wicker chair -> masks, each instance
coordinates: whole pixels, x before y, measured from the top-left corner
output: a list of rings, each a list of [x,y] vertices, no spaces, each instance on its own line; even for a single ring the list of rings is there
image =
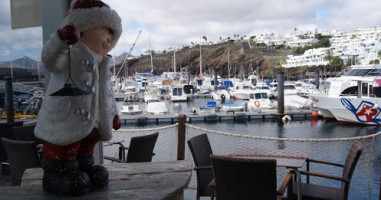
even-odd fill
[[[14,135],[17,140],[26,141],[33,141],[37,144],[43,144],[44,142],[44,141],[36,137],[35,137],[34,133],[34,129],[36,125],[26,125],[24,126],[12,127]]]
[[[151,162],[154,154],[153,152],[158,136],[158,132],[152,134],[143,136],[132,137],[130,142],[129,147],[124,147],[122,143],[121,142],[115,143],[113,144],[118,144],[120,145],[119,150],[119,158],[116,158],[108,156],[104,156],[105,159],[120,163],[129,162]],[[127,157],[126,159],[125,152],[127,149]]]
[[[13,133],[16,139],[16,140],[23,141],[33,141],[35,144],[40,160],[42,156],[43,158],[44,141],[34,136],[34,129],[36,125],[25,125],[27,126],[23,126],[13,127]]]
[[[352,176],[358,161],[362,153],[363,149],[361,143],[357,141],[353,141],[352,145],[347,155],[346,160],[344,164],[334,163],[325,161],[308,159],[307,162],[307,171],[301,171],[300,173],[307,176],[306,183],[301,183],[301,191],[302,199],[337,199],[344,200],[348,199],[349,188]],[[330,175],[321,173],[313,172],[309,171],[309,166],[311,162],[316,163],[330,165],[343,168],[342,176],[340,177]],[[331,179],[337,181],[341,181],[341,188],[331,187],[321,185],[317,185],[309,183],[310,176],[313,176]],[[296,196],[296,187],[294,187],[293,195]],[[295,182],[294,185],[299,183]]]
[[[13,140],[5,138],[1,138],[1,141],[6,151],[9,156],[9,160],[11,172],[11,181],[13,186],[19,185],[21,184],[22,176],[25,170],[25,169],[37,167],[41,167],[40,161],[35,147],[35,143],[32,141],[23,141]]]
[[[291,172],[287,173],[278,190],[277,189],[276,160],[268,159],[252,159],[238,158],[230,156],[226,156],[211,155],[211,157],[215,179],[216,188],[215,188],[217,200],[234,200],[238,199],[243,200],[269,200],[282,199],[285,191],[292,179],[293,174]]]
[[[213,173],[212,166],[210,158],[210,155],[213,154],[209,140],[207,134],[204,133],[190,138],[187,142],[191,152],[194,160],[197,179],[197,200],[199,200],[201,196],[210,196],[212,200],[215,195],[214,189],[209,188],[208,185],[214,178]]]
[[[15,137],[12,130],[12,127],[21,126],[23,125],[23,121],[17,121],[19,122],[7,123],[0,123],[0,138],[2,138],[15,139]],[[0,141],[0,162],[8,161],[8,156],[5,149],[4,148],[2,143]]]

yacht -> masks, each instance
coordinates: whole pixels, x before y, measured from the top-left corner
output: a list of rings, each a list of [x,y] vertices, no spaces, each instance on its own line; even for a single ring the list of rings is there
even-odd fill
[[[379,114],[381,111],[379,107],[381,103],[381,65],[360,65],[352,66],[349,71],[345,72],[342,76],[333,78],[327,80],[329,87],[326,94],[312,95],[311,98],[319,112],[326,120],[336,120],[342,123],[369,125],[381,125],[381,117]]]

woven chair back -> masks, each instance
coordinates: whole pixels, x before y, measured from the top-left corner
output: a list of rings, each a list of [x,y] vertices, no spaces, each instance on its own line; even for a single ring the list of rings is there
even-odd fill
[[[126,162],[152,162],[153,152],[158,136],[158,132],[152,134],[143,136],[132,137],[130,143],[127,155],[127,159]]]
[[[234,200],[238,199],[243,200],[275,200],[277,195],[276,189],[277,185],[276,174],[276,160],[234,158],[230,156],[225,156],[211,155],[212,162],[216,185],[216,196],[218,200]]]

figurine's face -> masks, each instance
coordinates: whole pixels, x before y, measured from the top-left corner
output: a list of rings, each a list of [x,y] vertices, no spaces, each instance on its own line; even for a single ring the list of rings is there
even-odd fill
[[[82,42],[90,49],[94,52],[101,55],[101,56],[105,57],[107,53],[111,50],[111,47],[113,36],[112,32],[108,29],[106,28],[102,28],[96,27],[98,28],[92,28],[82,32],[80,40]]]

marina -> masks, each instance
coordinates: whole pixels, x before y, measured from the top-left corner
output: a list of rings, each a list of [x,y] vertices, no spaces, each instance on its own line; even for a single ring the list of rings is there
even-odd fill
[[[9,1],[2,9],[4,16],[0,33],[4,35],[0,66],[0,199],[171,199],[175,200],[236,199],[328,199],[381,200],[381,28],[376,16],[379,2],[335,1],[305,3],[286,1],[274,5],[268,2],[244,2],[164,2],[138,1],[128,4],[115,0],[64,0],[53,4],[47,1],[24,3]]]
[[[170,90],[162,90],[155,92],[141,88],[138,84],[132,84],[136,93],[122,92],[115,93],[116,106],[118,109],[122,124],[122,129],[114,131],[111,143],[127,145],[132,137],[145,135],[155,132],[160,132],[154,151],[153,162],[172,161],[179,159],[180,129],[185,130],[185,141],[196,135],[206,132],[210,139],[213,150],[217,155],[226,155],[243,148],[258,148],[308,152],[308,158],[332,161],[342,163],[350,143],[354,140],[359,140],[364,146],[365,150],[354,173],[349,195],[350,199],[378,199],[380,183],[379,158],[381,154],[378,150],[380,144],[379,133],[381,126],[345,126],[338,122],[330,122],[321,115],[319,107],[315,108],[306,98],[299,95],[295,88],[287,87],[294,91],[285,91],[284,99],[291,98],[295,101],[284,105],[284,113],[279,113],[278,102],[276,98],[269,99],[266,92],[250,89],[247,97],[236,98],[235,94],[227,91],[218,95],[211,93],[212,89],[204,87],[209,93],[198,91],[195,86],[189,87],[191,92],[186,95],[186,99],[180,101],[174,97]],[[184,192],[184,199],[195,199],[196,178],[194,173],[187,188]],[[102,148],[104,156],[113,157],[118,157],[118,145],[104,145]],[[188,147],[183,144],[184,160],[192,160]],[[331,172],[339,176],[340,172],[335,168],[315,168],[327,172]],[[323,184],[339,187],[336,183],[313,179],[314,183]],[[277,176],[280,180],[288,170],[285,168],[278,168]],[[160,94],[160,98],[145,98],[145,94]],[[182,95],[185,91],[176,86],[174,91],[178,95]],[[297,103],[292,95],[297,96],[303,101]],[[104,160],[105,164],[111,164],[111,161]],[[146,80],[145,84],[153,83]],[[184,122],[181,121],[180,117],[184,117]],[[309,95],[304,90],[303,95]],[[185,126],[180,128],[180,122]],[[126,81],[131,84],[132,80]]]

